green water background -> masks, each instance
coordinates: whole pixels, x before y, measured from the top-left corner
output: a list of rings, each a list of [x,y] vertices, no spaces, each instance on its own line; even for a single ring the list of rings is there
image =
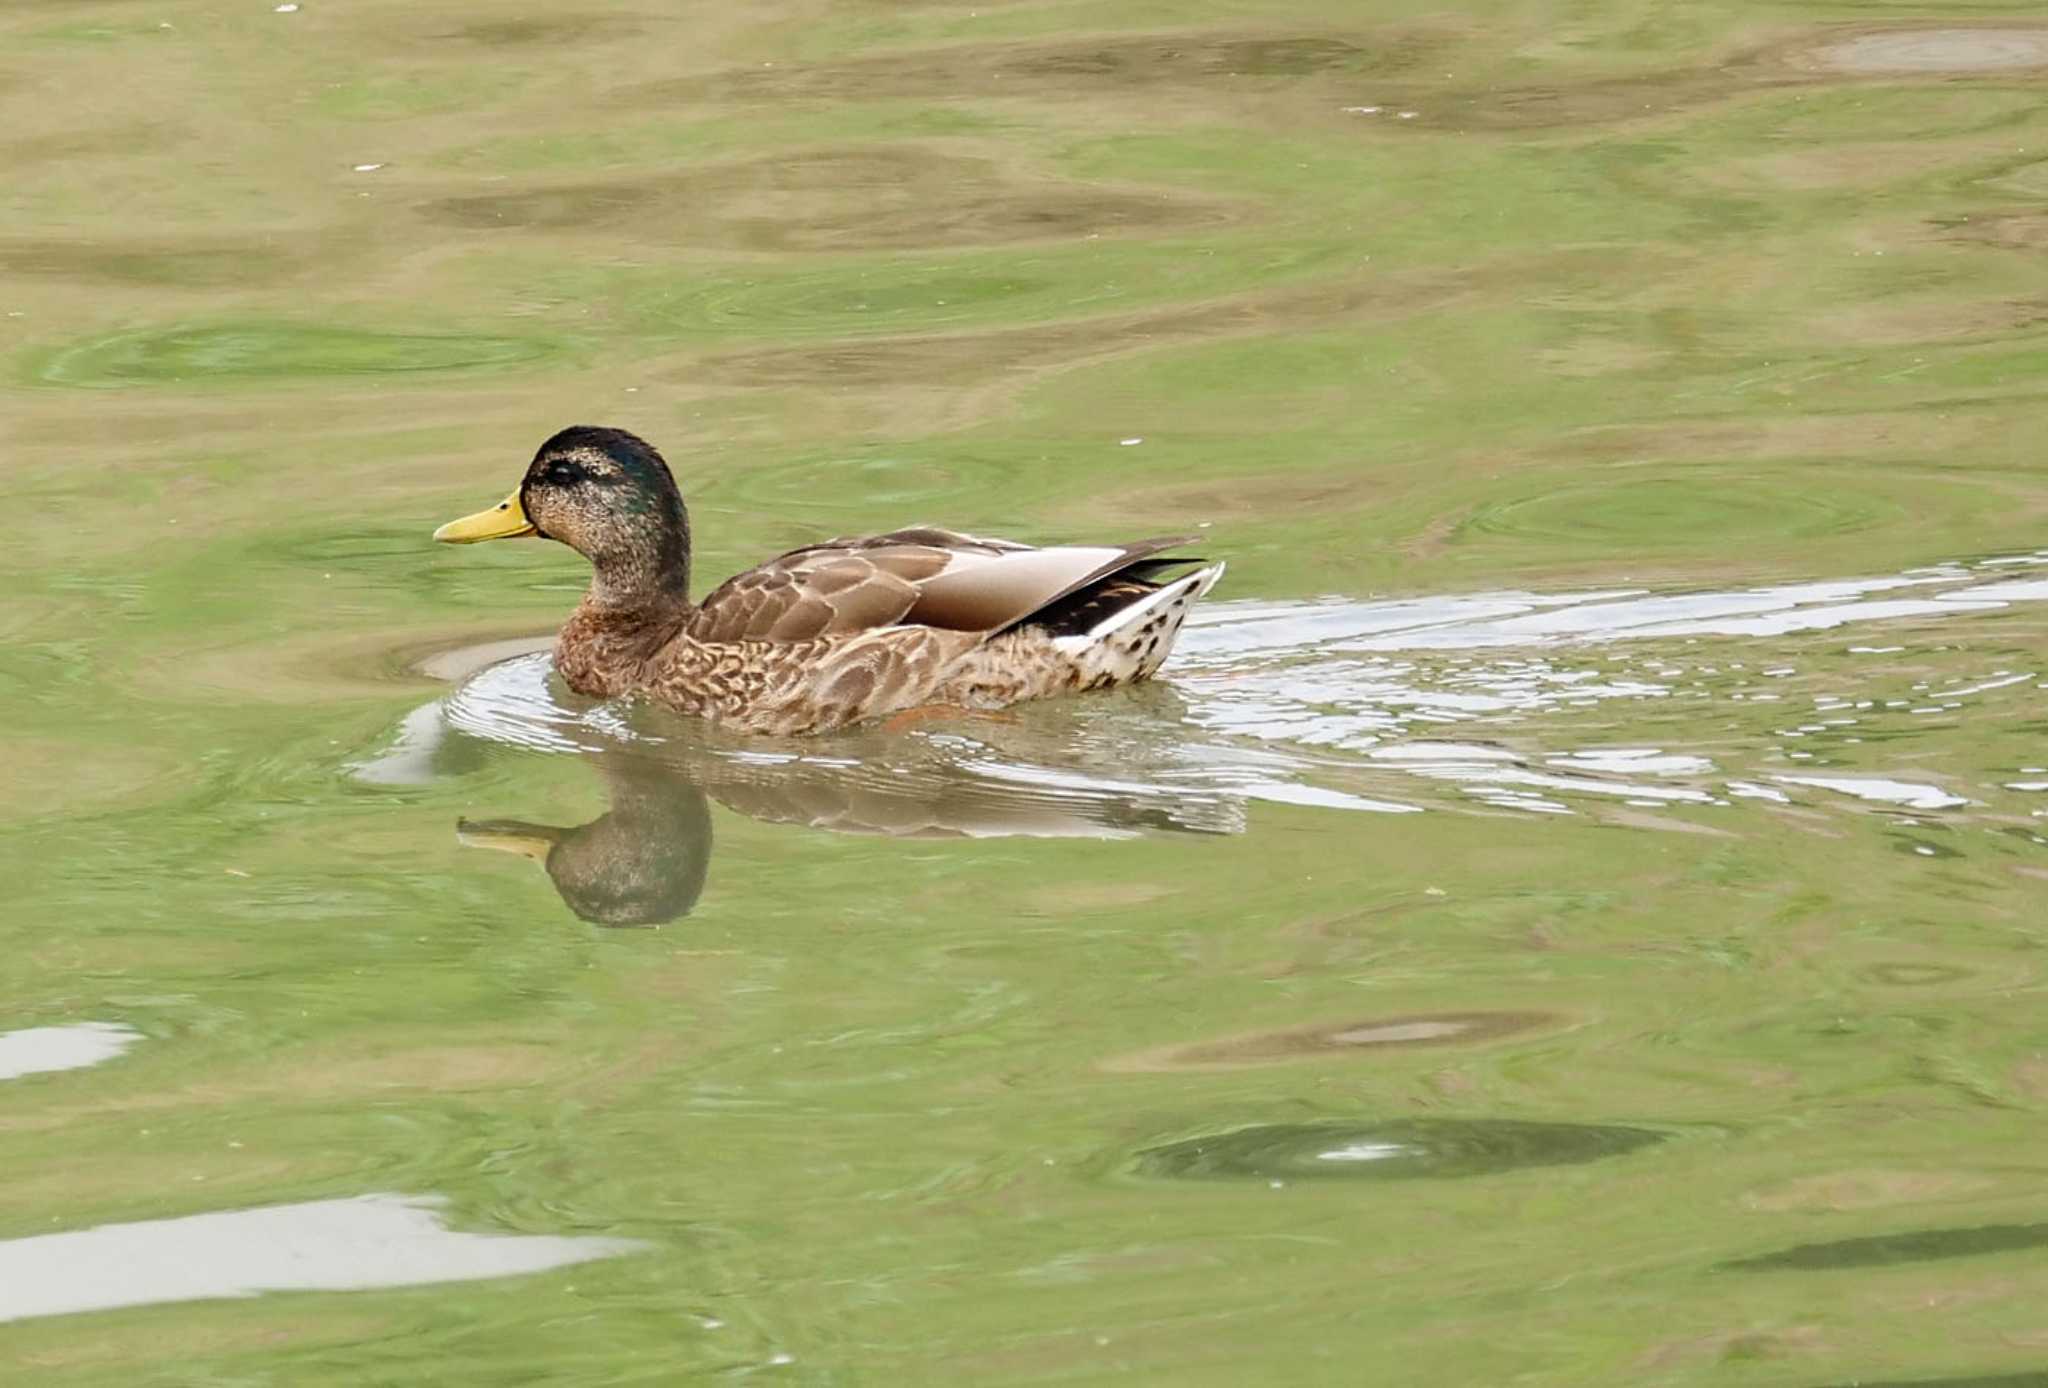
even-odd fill
[[[694,506],[700,583],[805,539],[926,519],[1039,541],[1206,529],[1235,599],[1735,584],[1876,574],[2042,544],[2048,305],[2048,49],[2005,70],[1858,71],[1836,45],[1905,29],[2031,31],[2025,6],[1069,3],[661,5],[26,3],[0,13],[0,859],[3,1028],[125,1021],[147,1039],[105,1068],[9,1081],[0,1110],[0,1238],[377,1190],[445,1193],[461,1229],[632,1235],[653,1251],[526,1279],[147,1308],[0,1326],[0,1372],[49,1384],[653,1383],[754,1372],[812,1382],[1963,1383],[2045,1371],[2048,854],[2023,799],[1942,818],[1759,804],[1707,822],[1651,812],[1367,816],[1258,804],[1243,835],[925,843],[825,834],[714,810],[718,854],[695,912],[663,931],[601,932],[570,916],[541,873],[456,842],[464,814],[575,824],[604,810],[604,785],[574,758],[496,750],[459,778],[392,789],[347,774],[440,686],[412,669],[426,653],[549,628],[583,582],[572,556],[540,544],[436,551],[431,526],[501,496],[542,436],[570,421],[630,426],[663,446]],[[1719,641],[1714,660],[1797,664],[1794,698],[2040,669],[2044,620],[2018,608],[1887,628],[1877,668],[1830,633]],[[2039,681],[1832,757],[1976,796],[2048,757]],[[1782,718],[1666,701],[1534,717],[1488,730],[1511,746],[1764,747]],[[1470,1044],[1248,1048],[1235,1064],[1179,1063],[1175,1047],[1445,1012],[1535,1018]],[[1321,1179],[1311,1146],[1362,1122],[1471,1144],[1453,1167],[1401,1181]],[[1519,1161],[1548,1128],[1560,1124],[1570,1161]],[[1251,1130],[1250,1152],[1180,1146]]]

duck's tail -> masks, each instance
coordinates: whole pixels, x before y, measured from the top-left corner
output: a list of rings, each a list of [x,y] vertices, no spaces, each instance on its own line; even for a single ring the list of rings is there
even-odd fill
[[[1155,584],[1138,577],[1122,576],[1091,595],[1088,627],[1056,636],[1053,644],[1080,667],[1083,686],[1104,687],[1150,678],[1165,662],[1194,602],[1208,592],[1223,575],[1226,564],[1219,560],[1168,582]]]

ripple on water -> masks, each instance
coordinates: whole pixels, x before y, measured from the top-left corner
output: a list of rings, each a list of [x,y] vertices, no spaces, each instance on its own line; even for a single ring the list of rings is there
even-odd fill
[[[1896,517],[1879,511],[1883,504],[1866,496],[1828,495],[1745,480],[1741,483],[1681,479],[1659,479],[1548,491],[1544,494],[1487,508],[1466,524],[1474,531],[1510,536],[1526,536],[1608,546],[1683,536],[1688,545],[1722,545],[1735,536],[1751,542],[1767,536],[1794,539],[1853,532]]]
[[[663,298],[655,310],[662,322],[681,330],[718,334],[775,334],[800,338],[900,331],[907,325],[928,326],[975,323],[990,316],[1048,314],[1069,283],[1062,277],[1015,268],[909,264],[814,275],[786,275],[760,280],[722,279],[688,288]]]
[[[0,242],[0,270],[10,274],[72,280],[187,287],[231,287],[280,278],[299,268],[300,260],[269,241],[239,241],[147,240],[91,241],[74,238],[14,238]]]
[[[1970,1374],[1955,1377],[1919,1378],[1910,1380],[1858,1378],[1852,1382],[1829,1385],[1828,1388],[2039,1388],[2048,1383],[2048,1369],[2037,1369],[2012,1373]]]
[[[1912,962],[1880,962],[1858,970],[1856,976],[1864,981],[1889,987],[1926,987],[1958,982],[1974,977],[1973,970],[1949,965]]]
[[[2048,66],[2048,29],[1985,27],[1924,29],[1862,34],[1817,48],[1812,56],[1823,66],[1840,72],[1878,74],[2009,71]]]
[[[1664,1141],[1667,1134],[1644,1128],[1503,1120],[1397,1119],[1380,1122],[1322,1122],[1257,1126],[1181,1140],[1139,1151],[1133,1169],[1139,1175],[1169,1179],[1364,1180],[1472,1177],[1531,1167],[1584,1163],[1621,1155]]]
[[[534,47],[558,48],[577,43],[624,40],[645,34],[644,26],[626,19],[591,15],[574,15],[537,17],[508,13],[501,16],[481,15],[450,26],[433,13],[423,20],[421,32],[395,35],[396,43],[409,48],[427,42],[495,49]]]
[[[693,335],[802,340],[930,333],[964,333],[966,329],[1090,320],[1079,329],[1084,338],[1098,314],[1128,315],[1164,309],[1192,298],[1291,288],[1351,261],[1329,245],[1301,241],[1276,247],[1253,261],[1222,255],[1150,257],[1115,243],[1081,242],[1035,251],[933,259],[897,257],[851,267],[797,270],[736,268],[711,276],[658,271],[645,277],[635,310],[649,325]],[[1084,275],[1075,274],[1081,259],[1088,262]]]
[[[1915,1231],[1799,1245],[1776,1252],[1721,1264],[1725,1269],[1749,1271],[1799,1270],[1819,1271],[1894,1265],[1990,1255],[2048,1246],[2048,1222]]]
[[[435,222],[476,230],[533,229],[572,231],[637,227],[668,239],[768,252],[882,249],[999,244],[1137,231],[1183,231],[1225,223],[1238,215],[1229,204],[1182,195],[1013,176],[992,161],[921,149],[858,146],[704,166],[675,176],[560,185],[438,199],[419,204],[418,213]]]
[[[1239,1069],[1305,1059],[1363,1055],[1391,1049],[1479,1044],[1538,1029],[1559,1026],[1565,1020],[1556,1014],[1532,1011],[1468,1011],[1403,1015],[1291,1028],[1158,1048],[1105,1063],[1105,1069],[1124,1071]]]
[[[34,379],[60,385],[107,388],[196,381],[253,381],[359,375],[483,370],[528,364],[554,355],[556,347],[543,339],[468,335],[396,333],[289,323],[255,323],[141,330],[87,339],[47,354],[33,369]]]
[[[1960,850],[1925,838],[1911,835],[1890,835],[1894,851],[1910,856],[1929,859],[1957,859],[1965,856]]]
[[[1809,88],[1835,75],[2010,70],[2041,65],[2039,31],[2023,29],[1944,29],[1817,40],[1808,32],[1721,63],[1591,80],[1523,84],[1463,81],[1444,70],[1443,56],[1460,38],[1449,30],[1379,29],[1329,34],[1146,34],[1056,42],[955,45],[830,62],[765,65],[660,80],[627,91],[622,98],[647,104],[972,99],[1062,100],[1084,95],[1098,101],[1126,94],[1197,92],[1210,103],[1239,93],[1296,95],[1295,115],[1310,108],[1356,123],[1361,98],[1383,111],[1419,110],[1424,119],[1388,128],[1537,129],[1635,120],[1773,87]]]
[[[690,377],[746,384],[901,384],[928,387],[1047,367],[1068,367],[1092,357],[1236,335],[1271,334],[1291,325],[1307,329],[1366,316],[1408,314],[1455,298],[1484,274],[1474,269],[1451,277],[1387,277],[1352,284],[1320,277],[1308,286],[1286,284],[1241,293],[1242,286],[1218,282],[1214,290],[1229,296],[1136,310],[1108,302],[1109,312],[1030,325],[932,333],[895,333],[883,338],[853,338],[810,345],[740,350],[691,362]],[[1302,485],[1287,473],[1222,486],[1152,489],[1124,496],[1132,504],[1166,511],[1232,506],[1252,484],[1260,493]]]
[[[963,45],[825,63],[751,67],[661,81],[639,89],[637,98],[659,104],[681,101],[875,100],[948,96],[1059,96],[1078,92],[1114,94],[1136,88],[1182,86],[1218,87],[1249,80],[1268,85],[1337,74],[1381,74],[1418,68],[1450,41],[1445,35],[1409,31],[1340,37],[1326,34],[1164,34],[1024,44]]]

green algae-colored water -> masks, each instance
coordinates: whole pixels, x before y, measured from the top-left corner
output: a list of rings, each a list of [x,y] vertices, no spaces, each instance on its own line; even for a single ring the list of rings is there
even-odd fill
[[[61,1385],[658,1384],[729,1375],[824,1383],[2025,1384],[2048,1377],[2048,482],[2041,441],[2048,412],[2048,32],[2025,5],[1385,6],[1005,0],[709,6],[32,0],[0,9],[0,951],[0,1379]],[[694,505],[700,584],[803,539],[925,520],[1039,541],[1196,531],[1232,568],[1160,686],[978,719],[784,745],[707,736],[648,709],[591,706],[554,687],[536,647],[583,582],[558,546],[432,547],[432,526],[501,496],[542,436],[571,421],[630,426],[663,446]]]

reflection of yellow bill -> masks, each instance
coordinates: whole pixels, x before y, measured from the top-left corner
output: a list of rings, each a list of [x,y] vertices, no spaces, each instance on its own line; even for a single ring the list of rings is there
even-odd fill
[[[439,527],[433,534],[433,540],[450,543],[469,543],[534,534],[536,528],[524,512],[517,490],[496,506],[449,522]]]
[[[555,832],[540,826],[520,824],[463,821],[457,825],[458,841],[465,846],[484,848],[513,853],[543,865],[556,842]]]

